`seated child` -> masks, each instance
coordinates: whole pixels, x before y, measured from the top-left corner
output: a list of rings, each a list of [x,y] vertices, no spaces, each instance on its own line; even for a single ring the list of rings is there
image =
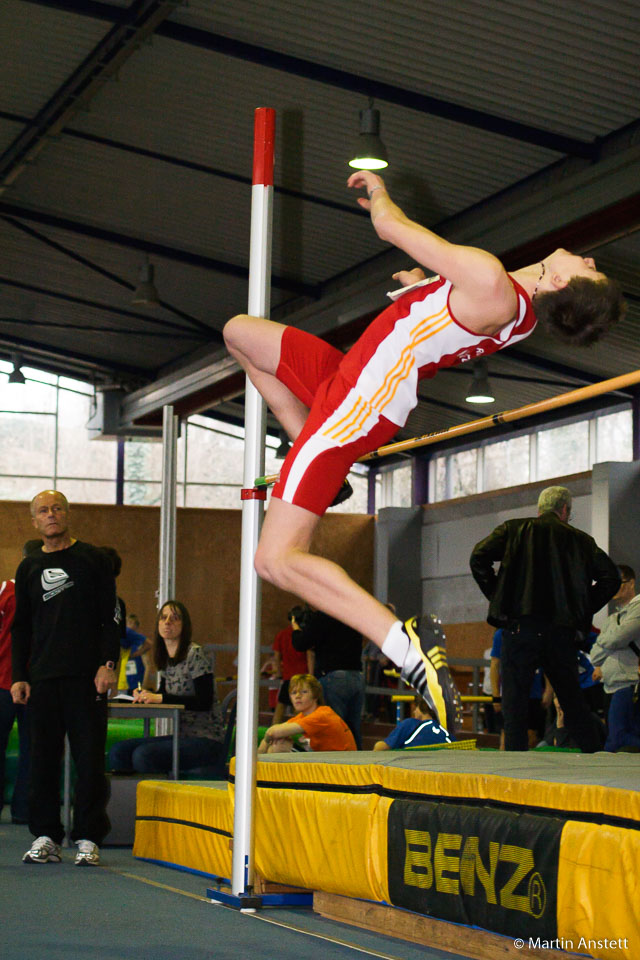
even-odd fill
[[[403,749],[407,747],[424,746],[442,743],[451,743],[453,739],[444,728],[440,726],[434,721],[433,716],[425,700],[417,696],[411,706],[411,717],[400,722],[385,740],[379,741],[373,746],[375,751],[398,749]]]
[[[311,751],[339,751],[356,750],[356,745],[351,731],[345,722],[329,707],[324,705],[322,688],[317,678],[307,674],[293,675],[289,682],[289,693],[296,715],[283,723],[275,724],[268,728],[258,749],[258,753],[287,752],[293,750],[293,738],[299,734],[308,739]]]

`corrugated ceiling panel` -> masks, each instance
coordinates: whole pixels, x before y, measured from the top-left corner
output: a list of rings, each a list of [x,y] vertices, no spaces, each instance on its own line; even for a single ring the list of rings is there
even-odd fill
[[[457,103],[541,127],[590,139],[635,120],[640,91],[635,37],[640,24],[638,7],[623,0],[596,0],[587,7],[578,0],[566,0],[560,5],[542,0],[441,0],[428,4],[378,0],[364,8],[353,0],[309,0],[302,10],[286,0],[276,0],[267,4],[244,0],[228,5],[195,0],[174,14],[176,20],[364,76],[371,77]]]
[[[343,189],[349,170],[345,160],[358,130],[358,111],[365,104],[362,97],[256,65],[156,38],[152,47],[145,48],[122,70],[118,84],[109,84],[95,101],[91,112],[73,123],[79,128],[220,169],[250,176],[254,111],[257,106],[270,106],[277,110],[277,153],[276,182],[339,202],[348,202]],[[403,172],[425,172],[436,208],[445,216],[465,207],[552,162],[559,156],[553,152],[388,104],[382,108],[382,132],[392,156],[390,174],[402,179]]]
[[[134,250],[32,223],[26,225],[69,251],[68,255],[0,220],[0,311],[2,308],[4,291],[13,288],[1,285],[3,277],[25,284],[92,301],[145,316],[158,317],[189,330],[189,321],[159,307],[145,308],[131,306],[132,291],[72,258],[74,253],[121,279],[135,284],[145,255]],[[152,260],[156,268],[156,284],[160,298],[200,322],[219,330],[228,317],[246,308],[246,278],[221,277],[215,272],[154,256]],[[124,327],[136,326],[138,322],[122,316],[114,322]]]
[[[88,307],[64,303],[36,295],[31,298],[28,316],[24,316],[23,302],[18,294],[5,288],[0,309],[0,336],[24,343],[46,343],[47,347],[94,360],[97,365],[109,367],[113,365],[152,372],[197,347],[201,341],[173,334],[160,334],[155,330],[149,330],[148,335],[110,328],[105,322],[105,315]],[[75,337],[76,346],[70,350],[69,336]],[[11,322],[13,318],[24,322]]]
[[[0,119],[0,152],[3,152],[23,130],[23,125],[9,120]]]
[[[93,18],[40,7],[36,8],[19,0],[4,0],[0,6],[0,36],[11,37],[11,43],[0,60],[0,88],[2,92],[2,109],[28,116],[35,115],[105,34],[111,26]]]

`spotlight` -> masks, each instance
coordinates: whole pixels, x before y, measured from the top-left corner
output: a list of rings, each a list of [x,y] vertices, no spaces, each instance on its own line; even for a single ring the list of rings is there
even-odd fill
[[[140,269],[138,283],[131,302],[136,305],[155,305],[159,303],[159,297],[154,282],[154,266],[150,263],[147,257]]]
[[[11,354],[11,361],[13,364],[13,369],[8,378],[8,383],[13,384],[25,384],[25,378],[20,368],[22,363],[22,358],[17,354]]]
[[[352,168],[374,170],[387,168],[388,164],[388,156],[386,148],[380,137],[380,112],[373,107],[373,99],[369,100],[369,108],[359,112],[360,130],[351,154],[352,159],[347,162]]]
[[[472,383],[466,397],[466,402],[479,404],[495,402],[495,398],[489,384],[488,375],[487,363],[485,359],[473,360],[473,376]]]

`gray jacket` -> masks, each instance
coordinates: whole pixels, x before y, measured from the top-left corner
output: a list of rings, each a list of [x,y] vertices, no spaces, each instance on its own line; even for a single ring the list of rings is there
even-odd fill
[[[640,649],[640,593],[617,612],[608,617],[601,632],[588,655],[595,666],[601,666],[604,688],[606,693],[613,693],[638,681],[638,653],[628,645],[633,641]]]

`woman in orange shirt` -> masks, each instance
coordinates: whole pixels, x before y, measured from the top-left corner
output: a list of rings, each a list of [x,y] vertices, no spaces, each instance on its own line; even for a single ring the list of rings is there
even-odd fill
[[[286,752],[292,749],[292,738],[299,733],[309,739],[311,751],[345,751],[357,749],[352,733],[346,723],[329,707],[324,705],[322,687],[316,678],[307,674],[293,676],[289,683],[289,695],[297,714],[283,723],[273,725],[267,731],[258,749],[258,753],[263,754],[269,752]]]

